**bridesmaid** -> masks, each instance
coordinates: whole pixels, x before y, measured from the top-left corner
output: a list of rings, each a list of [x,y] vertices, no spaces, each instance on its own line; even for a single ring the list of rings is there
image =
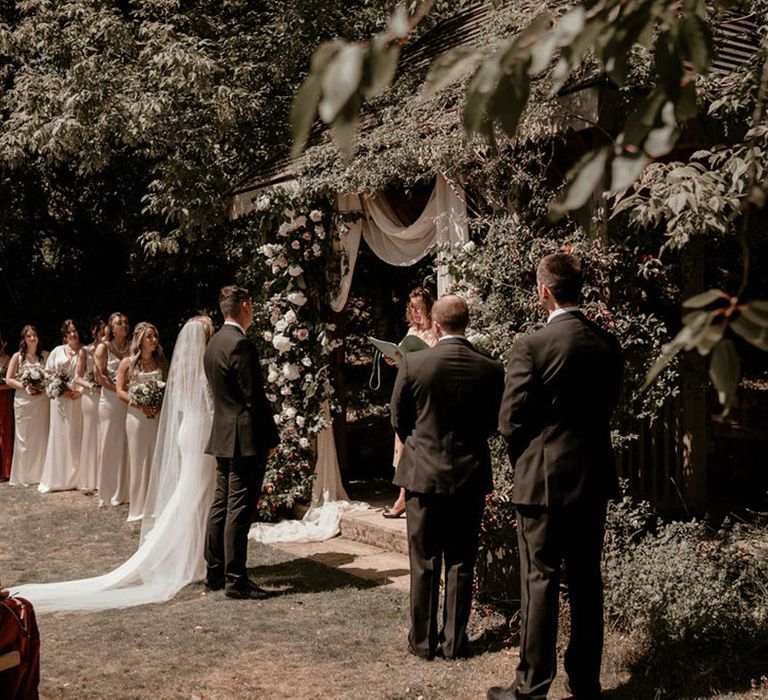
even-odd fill
[[[119,364],[129,351],[129,318],[122,313],[116,312],[109,316],[104,340],[96,346],[94,357],[94,372],[96,380],[102,387],[98,410],[99,426],[99,458],[98,479],[99,505],[118,505],[128,500],[128,468],[125,426],[127,406],[117,396],[115,383]]]
[[[101,386],[96,383],[94,368],[94,355],[96,347],[102,339],[106,325],[102,319],[98,319],[91,327],[91,334],[92,342],[80,349],[76,371],[76,382],[83,394],[80,402],[82,411],[82,434],[80,448],[80,462],[78,472],[78,489],[90,494],[96,490],[98,479],[99,434],[98,410],[101,393]]]
[[[159,335],[155,326],[146,322],[140,322],[135,328],[131,345],[130,355],[121,361],[118,371],[116,384],[118,397],[128,405],[126,421],[126,430],[129,461],[130,483],[129,507],[128,522],[134,522],[143,519],[144,505],[149,479],[157,431],[159,409],[154,409],[140,406],[131,400],[129,392],[132,386],[143,383],[164,381],[167,365],[162,348],[159,343]]]
[[[46,369],[50,372],[67,372],[67,389],[60,397],[52,399],[50,403],[50,424],[47,449],[41,479],[38,490],[42,493],[75,489],[77,485],[80,446],[82,429],[82,414],[80,404],[81,392],[79,387],[75,382],[75,371],[81,346],[79,332],[75,323],[71,318],[63,322],[61,329],[63,344],[51,351],[46,363]]]
[[[10,478],[14,436],[13,401],[13,387],[6,383],[6,374],[11,358],[5,353],[6,343],[0,333],[0,481],[6,481]]]
[[[18,378],[27,367],[37,367],[44,370],[47,353],[40,348],[39,335],[36,328],[30,324],[22,328],[19,350],[11,358],[6,375],[6,383],[16,390],[14,402],[15,426],[15,438],[10,481],[11,485],[27,485],[39,483],[46,452],[49,424],[49,401],[44,390],[30,386],[24,387]]]

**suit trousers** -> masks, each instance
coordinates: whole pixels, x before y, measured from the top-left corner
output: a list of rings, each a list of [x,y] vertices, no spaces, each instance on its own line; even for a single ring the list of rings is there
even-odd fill
[[[410,592],[411,624],[409,643],[413,653],[426,658],[433,658],[440,643],[445,658],[463,657],[468,651],[467,626],[471,610],[474,569],[478,547],[479,531],[485,504],[484,494],[473,491],[469,493],[445,494],[425,494],[408,492],[406,498],[407,526],[411,575]],[[443,561],[445,565],[445,590],[442,631],[438,635],[437,620],[439,601],[439,590]]]
[[[227,590],[248,590],[247,564],[248,535],[261,491],[267,461],[261,456],[242,457],[237,452],[234,458],[217,458],[217,473],[214,499],[210,511],[206,539],[205,557],[207,565],[207,581],[212,584],[224,583]]]
[[[514,688],[518,698],[545,699],[556,672],[556,653],[561,565],[565,566],[571,621],[570,639],[565,653],[564,664],[572,693],[578,697],[598,697],[600,692],[600,670],[603,640],[603,586],[600,566],[604,535],[606,510],[604,503],[549,509],[540,506],[517,505],[518,544],[520,553],[521,597],[520,659]]]

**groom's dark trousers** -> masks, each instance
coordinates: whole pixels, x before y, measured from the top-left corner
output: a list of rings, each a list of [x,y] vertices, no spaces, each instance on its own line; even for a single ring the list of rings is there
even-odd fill
[[[255,347],[238,326],[226,324],[213,337],[207,346],[204,361],[205,372],[213,395],[214,413],[211,433],[206,452],[217,458],[216,488],[209,518],[205,551],[208,584],[214,586],[224,584],[227,590],[247,590],[249,585],[246,568],[248,534],[261,490],[269,450],[280,442],[273,418],[273,412],[265,394],[263,376]]]
[[[391,402],[393,427],[404,444],[394,483],[406,488],[406,507],[411,575],[411,624],[409,639],[411,652],[429,659],[440,650],[447,659],[467,655],[467,626],[471,608],[473,576],[485,496],[493,488],[488,438],[496,431],[498,410],[503,389],[503,368],[499,363],[478,353],[464,337],[443,338],[435,347],[407,354],[400,366]],[[438,633],[439,588],[443,566],[445,570],[445,594],[443,610],[442,631]]]
[[[564,663],[571,691],[576,698],[599,697],[603,630],[603,591],[600,567],[607,499],[616,495],[618,489],[610,437],[610,420],[619,396],[622,379],[622,351],[615,338],[586,319],[579,311],[568,311],[551,319],[547,326],[515,343],[510,357],[498,428],[507,442],[514,473],[512,501],[516,504],[521,576],[521,613],[520,660],[513,689],[516,697],[537,700],[545,699],[556,672],[556,649],[560,574],[564,564],[571,612],[571,632]]]

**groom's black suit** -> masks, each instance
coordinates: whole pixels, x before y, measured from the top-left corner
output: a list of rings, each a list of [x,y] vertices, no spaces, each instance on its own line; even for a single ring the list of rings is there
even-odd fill
[[[503,389],[503,369],[501,365],[475,351],[470,343],[461,336],[442,339],[434,348],[411,353],[404,357],[397,376],[391,403],[393,427],[404,444],[394,483],[407,489],[406,506],[411,572],[411,613],[410,648],[416,654],[430,659],[437,651],[439,641],[446,658],[459,657],[467,653],[466,629],[471,607],[473,575],[485,495],[492,490],[491,460],[487,440],[496,431],[498,410]],[[438,639],[437,616],[442,562],[445,561],[446,579],[442,639]]]
[[[248,533],[261,489],[269,450],[280,442],[274,421],[272,409],[265,395],[263,376],[255,346],[236,325],[225,324],[211,339],[207,346],[204,359],[204,369],[214,398],[214,413],[211,434],[205,452],[217,457],[217,474],[215,495],[210,514],[206,541],[207,583],[214,586],[224,583],[228,590],[246,591],[249,585],[246,570]]]
[[[571,634],[564,665],[575,697],[598,697],[603,633],[603,604],[600,565],[607,500],[618,492],[610,435],[610,422],[622,385],[622,353],[617,340],[574,310],[555,316],[544,328],[516,342],[511,353],[498,428],[508,444],[509,456],[514,469],[513,501],[516,505],[522,586],[520,660],[514,690],[515,698],[545,699],[555,674],[560,564],[565,562],[571,610]]]

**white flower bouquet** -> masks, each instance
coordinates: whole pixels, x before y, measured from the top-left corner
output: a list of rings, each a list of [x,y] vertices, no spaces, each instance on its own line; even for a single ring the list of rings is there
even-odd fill
[[[45,389],[46,393],[50,399],[57,399],[64,395],[70,388],[70,384],[72,377],[66,368],[58,368],[54,369],[46,370],[45,374],[46,378]]]
[[[25,365],[21,372],[17,376],[18,381],[25,387],[31,387],[39,391],[43,391],[46,387],[47,381],[46,372],[41,366],[32,364],[33,365]]]
[[[130,402],[140,407],[152,409],[147,418],[154,418],[159,411],[162,405],[166,383],[161,381],[150,380],[146,382],[138,382],[130,385],[128,391]]]

